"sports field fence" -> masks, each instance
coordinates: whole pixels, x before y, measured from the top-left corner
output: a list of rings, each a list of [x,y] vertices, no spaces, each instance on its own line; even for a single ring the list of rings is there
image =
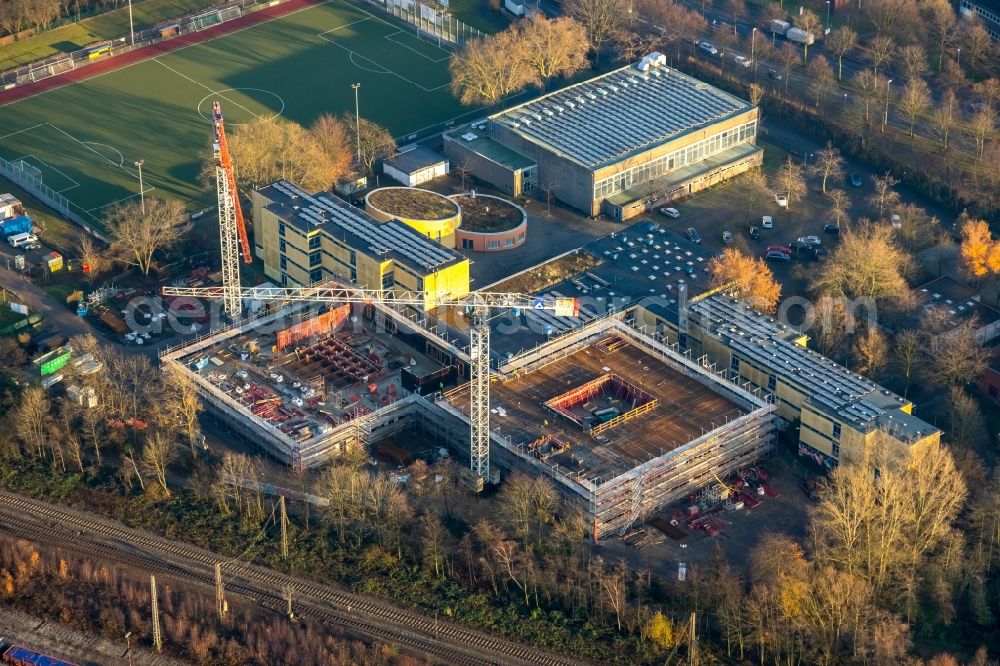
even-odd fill
[[[16,68],[0,72],[0,91],[38,81],[166,40],[199,31],[232,20],[261,9],[284,3],[290,0],[232,0],[225,3],[161,23],[151,28],[136,32],[133,41],[131,36],[97,42],[77,51],[53,56]],[[448,14],[445,8],[436,4],[426,4],[410,0],[364,0],[391,16],[416,28],[416,36],[438,42],[439,46],[461,47],[470,40],[482,37],[483,33]]]
[[[91,235],[103,241],[108,242],[106,238],[95,230],[83,217],[73,210],[71,202],[65,197],[50,188],[43,182],[40,170],[21,160],[12,162],[0,157],[0,175],[20,186],[62,216],[80,226]]]

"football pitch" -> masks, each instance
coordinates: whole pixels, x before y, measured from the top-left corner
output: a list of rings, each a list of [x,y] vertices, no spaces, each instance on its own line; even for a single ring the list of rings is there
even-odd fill
[[[276,115],[309,126],[320,113],[354,113],[354,82],[360,83],[360,115],[387,126],[400,143],[446,121],[473,117],[481,111],[462,107],[449,91],[448,51],[388,17],[346,0],[329,0],[226,34],[0,106],[0,157],[38,169],[46,185],[66,197],[82,216],[100,228],[106,207],[140,196],[137,160],[142,160],[143,187],[146,195],[181,198],[193,209],[213,205],[214,191],[204,191],[198,181],[203,158],[210,152],[212,131],[209,120],[212,100],[221,101],[229,128],[254,117]]]

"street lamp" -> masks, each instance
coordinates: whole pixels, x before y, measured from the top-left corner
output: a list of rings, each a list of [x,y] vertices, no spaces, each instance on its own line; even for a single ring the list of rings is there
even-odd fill
[[[133,163],[138,169],[138,173],[140,189],[141,204],[141,208],[143,215],[145,215],[144,196],[144,190],[142,172],[142,165],[144,164],[144,160],[138,160]]]
[[[356,117],[356,135],[357,159],[359,170],[361,165],[360,136],[360,126],[359,103],[359,89],[361,85],[360,83],[353,83],[352,87],[355,93]]]
[[[753,27],[751,34],[751,65],[753,68],[754,82],[757,78],[757,65],[755,57],[755,36],[758,29],[757,27]]]
[[[826,18],[826,28],[828,32],[831,26],[830,24],[830,20],[831,4],[830,0],[826,0],[827,17]]]
[[[957,51],[957,66],[960,67],[960,60],[961,48],[958,48]]]
[[[886,100],[884,117],[882,126],[881,131],[884,132],[888,121],[888,116],[890,93],[890,84],[892,83],[892,79],[887,79],[886,86]]]
[[[134,45],[135,41],[134,32],[133,16],[132,11],[132,0],[128,0],[129,15],[130,31],[130,44]]]

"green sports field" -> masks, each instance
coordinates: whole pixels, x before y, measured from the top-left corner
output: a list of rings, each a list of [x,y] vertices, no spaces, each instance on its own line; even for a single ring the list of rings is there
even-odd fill
[[[448,51],[368,8],[345,0],[332,0],[244,29],[0,106],[0,157],[21,161],[40,170],[45,184],[69,199],[85,218],[100,226],[104,207],[139,195],[136,160],[143,160],[143,178],[146,194],[182,198],[194,209],[214,203],[214,193],[202,191],[197,181],[201,159],[210,147],[211,129],[208,118],[212,100],[221,100],[229,127],[257,115],[277,115],[307,125],[322,113],[354,112],[353,82],[360,82],[360,114],[387,126],[401,142],[431,126],[480,113],[461,106],[448,90]]]

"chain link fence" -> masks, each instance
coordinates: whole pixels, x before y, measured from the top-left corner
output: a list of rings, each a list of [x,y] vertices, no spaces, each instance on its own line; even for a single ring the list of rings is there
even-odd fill
[[[426,4],[409,0],[365,0],[370,4],[375,5],[390,15],[417,28],[419,36],[427,37],[441,45],[460,47],[469,41],[480,38],[484,35],[479,30],[464,23],[447,12],[446,8],[433,4]]]

